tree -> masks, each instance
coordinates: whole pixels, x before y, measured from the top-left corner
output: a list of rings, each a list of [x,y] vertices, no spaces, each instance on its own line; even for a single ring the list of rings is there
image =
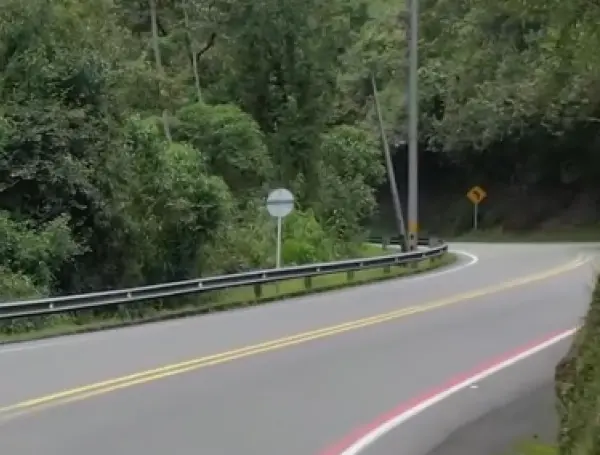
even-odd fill
[[[363,128],[347,126],[338,126],[323,134],[320,153],[321,159],[318,164],[321,193],[316,212],[334,231],[339,238],[350,241],[361,232],[360,226],[374,215],[376,207],[375,188],[384,181],[385,170],[382,153],[375,139],[370,131]]]
[[[227,55],[227,65],[222,67],[223,79],[211,87],[217,100],[233,99],[240,100],[241,107],[252,115],[265,135],[270,154],[278,172],[276,176],[279,182],[287,184],[300,177],[305,183],[297,196],[303,206],[317,200],[317,164],[320,137],[332,117],[332,103],[336,87],[338,61],[351,32],[350,22],[353,3],[337,0],[330,2],[319,2],[315,0],[269,0],[253,1],[235,2],[235,8],[228,0],[218,3],[223,16],[227,17],[222,26],[224,45],[218,49]]]
[[[272,180],[274,167],[264,142],[264,135],[254,120],[235,105],[208,105],[201,102],[184,107],[177,112],[177,118],[178,122],[174,129],[174,138],[179,141],[190,143],[206,157],[210,172],[223,176],[224,180],[239,200],[245,200],[258,190],[263,190],[266,184]]]

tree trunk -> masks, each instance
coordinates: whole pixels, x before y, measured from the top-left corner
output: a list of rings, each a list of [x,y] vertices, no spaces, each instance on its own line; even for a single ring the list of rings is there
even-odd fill
[[[189,18],[187,10],[187,2],[183,5],[184,11],[184,20],[186,31],[188,37],[189,49],[190,54],[192,63],[192,70],[194,78],[197,97],[197,101],[200,102],[202,101],[202,95],[199,76],[198,69],[197,53],[196,52],[193,39],[190,30]]]
[[[159,43],[156,0],[149,0],[151,20],[152,41],[152,45],[154,53],[156,69],[159,77],[159,97],[162,101],[163,93],[162,88],[164,76],[165,76],[162,64]],[[171,141],[171,137],[169,125],[167,109],[164,109],[162,117],[165,136],[170,143]]]

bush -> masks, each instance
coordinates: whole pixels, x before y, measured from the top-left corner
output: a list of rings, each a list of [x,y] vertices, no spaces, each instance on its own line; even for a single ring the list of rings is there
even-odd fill
[[[269,215],[264,205],[264,201],[256,200],[249,204],[247,208],[239,212],[234,222],[226,226],[218,233],[214,242],[206,247],[204,251],[205,268],[213,273],[235,273],[250,269],[274,267],[276,263],[276,220]],[[333,260],[348,252],[349,248],[345,243],[336,240],[334,235],[319,224],[312,210],[302,211],[296,210],[284,219],[282,235],[283,239],[282,260],[285,265],[296,265]]]
[[[4,267],[0,267],[0,296],[5,296],[16,299],[27,298],[32,298],[41,296],[47,293],[47,289],[36,286],[30,277],[21,273],[15,273],[9,270]]]
[[[0,269],[0,298],[13,298],[28,297],[47,293],[54,286],[56,275],[63,265],[83,251],[72,238],[68,225],[68,217],[60,217],[36,228],[32,223],[26,220],[19,222],[9,216],[8,212],[0,212],[0,261],[3,265]]]

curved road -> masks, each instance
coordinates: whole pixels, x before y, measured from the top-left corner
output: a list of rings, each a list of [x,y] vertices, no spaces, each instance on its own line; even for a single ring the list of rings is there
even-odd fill
[[[239,311],[38,342],[0,347],[0,453],[15,455],[162,455],[166,454],[347,455],[426,454],[454,430],[542,382],[547,382],[553,367],[568,346],[570,329],[576,326],[587,308],[592,276],[590,261],[597,249],[592,245],[463,244],[451,246],[462,254],[457,266],[440,272],[271,304]]]

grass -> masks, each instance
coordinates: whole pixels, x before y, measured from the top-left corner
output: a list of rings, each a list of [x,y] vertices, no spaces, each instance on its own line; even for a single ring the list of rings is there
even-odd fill
[[[485,230],[481,230],[460,235],[453,238],[448,241],[471,242],[596,242],[600,241],[600,226],[588,226],[586,227],[568,227],[535,231],[511,232],[504,231],[500,228]]]
[[[149,303],[117,307],[110,316],[102,316],[90,311],[82,311],[75,314],[29,318],[27,323],[19,325],[9,332],[4,327],[4,333],[0,333],[0,344],[72,334],[81,333],[177,318],[258,305],[283,298],[295,297],[312,293],[322,292],[416,274],[452,264],[456,259],[456,255],[448,253],[435,259],[426,259],[411,265],[402,265],[376,268],[318,276],[310,278],[285,280],[275,284],[267,284],[259,286],[247,286],[221,291],[215,291],[193,297],[181,298],[176,308],[168,307],[167,302]],[[394,250],[385,250],[375,245],[367,245],[362,253],[367,257],[394,253]]]
[[[366,257],[373,257],[390,254],[394,254],[399,251],[396,249],[384,248],[380,245],[367,243],[362,246],[360,255]]]
[[[557,448],[550,445],[544,444],[537,442],[530,441],[526,441],[517,445],[512,455],[558,455]]]

